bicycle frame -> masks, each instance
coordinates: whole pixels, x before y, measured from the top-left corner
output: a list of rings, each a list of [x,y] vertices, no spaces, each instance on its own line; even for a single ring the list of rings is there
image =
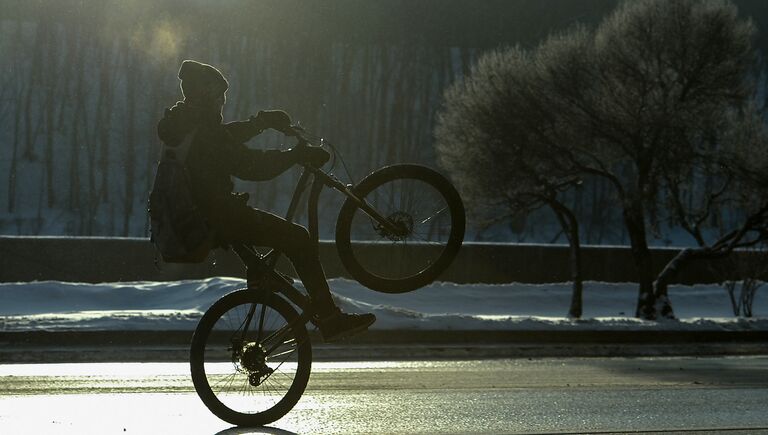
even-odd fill
[[[274,288],[274,292],[280,293],[302,310],[298,322],[305,323],[309,322],[314,314],[310,302],[310,298],[292,285],[292,279],[276,271],[275,267],[282,253],[274,248],[265,254],[261,254],[251,247],[241,243],[233,243],[232,248],[246,266],[246,273],[248,288],[257,289],[262,288],[266,281]],[[320,195],[324,186],[332,187],[353,200],[363,210],[373,218],[396,231],[398,230],[364,201],[360,200],[352,191],[350,186],[346,185],[333,176],[306,164],[295,189],[286,213],[285,219],[291,223],[294,219],[303,195],[311,178],[313,178],[308,203],[308,229],[313,246],[317,249],[319,245],[318,212],[318,203]],[[248,312],[243,329],[242,338],[246,336],[256,311],[255,303]],[[287,333],[287,326],[284,331],[275,331],[269,338]],[[268,354],[275,349],[268,349]]]
[[[360,199],[355,193],[352,185],[348,185],[343,183],[334,176],[319,169],[305,164],[304,170],[300,178],[290,204],[286,217],[287,220],[292,221],[304,190],[309,180],[309,176],[313,177],[311,192],[308,201],[308,228],[312,241],[317,243],[319,237],[317,212],[319,196],[325,185],[338,191],[354,202],[359,208],[385,228],[395,234],[399,234],[404,231],[379,213],[364,200]]]
[[[325,340],[340,338],[360,331],[370,324],[371,316],[347,317],[336,308],[327,314],[313,298],[328,297],[327,290],[301,287],[295,280],[275,269],[280,257],[295,246],[278,242],[269,251],[262,248],[259,228],[255,228],[254,244],[230,241],[230,246],[246,266],[247,287],[225,295],[205,311],[193,335],[190,356],[191,375],[196,392],[214,414],[232,424],[253,426],[267,424],[283,416],[295,406],[308,384],[312,362],[312,341],[320,336]],[[319,169],[329,156],[309,145],[335,147],[296,126],[280,131],[299,140],[291,156],[305,156],[308,162],[297,177],[283,223],[275,222],[278,229],[306,223],[309,232],[299,236],[297,254],[306,255],[310,269],[319,266],[319,229],[320,195],[326,186],[343,194],[334,227],[339,259],[351,277],[372,290],[387,293],[403,293],[420,288],[434,281],[455,257],[461,245],[465,221],[464,209],[460,196],[449,180],[434,170],[418,164],[397,164],[379,168],[354,184],[346,184],[333,175],[334,159],[325,170]],[[260,392],[264,393],[263,399],[249,404],[246,399]],[[349,170],[341,155],[335,155],[348,175]],[[310,323],[321,328],[312,334]],[[307,209],[307,220],[302,216],[304,205]],[[370,256],[369,246],[377,250]]]
[[[303,195],[312,177],[312,184],[308,201],[308,229],[313,246],[317,249],[319,245],[318,210],[319,196],[325,186],[335,189],[347,197],[359,208],[384,228],[396,235],[407,233],[407,229],[401,228],[379,213],[364,200],[359,198],[353,190],[353,186],[342,182],[334,176],[310,165],[303,165],[303,170],[292,196],[285,218],[288,222],[293,222],[294,218]],[[248,268],[250,261],[254,261],[254,255],[265,263],[257,267],[259,276],[274,267],[282,254],[274,248],[262,256],[251,249],[251,253],[243,253],[245,257],[236,248],[235,250]],[[307,146],[306,140],[301,139],[297,147]]]
[[[290,279],[274,270],[277,262],[282,254],[274,248],[265,254],[260,254],[251,247],[241,243],[233,243],[232,248],[245,264],[248,288],[258,289],[264,281],[268,280],[271,285],[275,286],[274,291],[282,294],[301,309],[302,313],[299,319],[302,323],[308,322],[312,315],[309,297],[294,287]],[[311,176],[315,176],[312,185],[311,192],[308,202],[309,225],[310,238],[316,250],[319,243],[318,216],[317,209],[319,197],[324,185],[328,184],[354,198],[354,196],[346,185],[319,170],[306,165],[294,191],[286,216],[286,220],[293,221],[302,196],[309,182]],[[248,313],[243,331],[243,335],[248,331],[255,311],[255,304]]]
[[[319,197],[323,187],[327,186],[340,192],[354,202],[359,208],[382,226],[395,234],[399,234],[402,230],[380,214],[365,201],[360,199],[354,192],[351,185],[344,184],[334,176],[310,165],[305,165],[294,191],[285,218],[288,222],[293,222],[301,200],[311,178],[312,182],[308,202],[308,228],[314,249],[319,249],[318,207]],[[274,287],[273,291],[281,294],[302,310],[297,321],[303,324],[311,321],[314,314],[310,302],[310,298],[292,285],[292,279],[276,271],[275,267],[282,253],[274,248],[265,254],[261,254],[251,247],[241,243],[233,243],[232,248],[245,264],[248,288],[258,290],[266,280]],[[253,304],[247,315],[242,334],[244,340],[255,314],[256,304]],[[264,341],[285,335],[292,324],[270,334]],[[307,146],[306,141],[302,138],[297,146]],[[279,344],[267,350],[265,354],[270,354]],[[263,319],[263,312],[259,319]]]

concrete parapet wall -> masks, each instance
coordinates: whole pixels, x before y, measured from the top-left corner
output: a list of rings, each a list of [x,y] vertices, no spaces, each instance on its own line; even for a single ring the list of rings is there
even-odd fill
[[[77,282],[164,281],[222,276],[244,277],[244,269],[236,255],[230,251],[214,250],[205,263],[188,265],[155,263],[159,258],[150,242],[141,238],[30,237],[0,236],[0,282],[18,282],[42,280],[56,280]],[[509,282],[542,283],[570,281],[567,246],[557,245],[466,243],[452,265],[439,279],[459,283],[504,283]],[[630,249],[626,247],[585,246],[582,251],[583,279],[590,281],[621,282],[635,282],[636,278]],[[690,284],[720,281],[706,262],[698,261],[693,263],[681,273],[676,282]],[[328,277],[344,277],[348,276],[341,264],[333,242],[320,242],[320,254]],[[654,267],[659,270],[676,254],[678,249],[652,249]],[[385,248],[368,249],[375,261],[386,261],[388,254]],[[292,274],[289,266],[284,261],[280,269]]]

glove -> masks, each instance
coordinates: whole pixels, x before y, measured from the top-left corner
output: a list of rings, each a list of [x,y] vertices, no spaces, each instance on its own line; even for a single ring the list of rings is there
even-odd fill
[[[321,147],[313,146],[305,146],[292,149],[292,152],[296,154],[296,159],[298,163],[306,164],[318,168],[324,165],[330,158],[330,153]]]
[[[259,111],[256,116],[250,117],[250,121],[256,130],[262,130],[270,128],[283,132],[291,127],[291,118],[285,111],[279,110],[267,110],[265,111]]]

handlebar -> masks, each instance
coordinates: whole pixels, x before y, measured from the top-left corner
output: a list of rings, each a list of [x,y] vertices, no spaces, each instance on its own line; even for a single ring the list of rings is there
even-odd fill
[[[309,151],[310,148],[316,148],[325,149],[323,139],[308,132],[298,125],[293,125],[279,130],[288,137],[295,137],[298,141],[293,148],[294,150]],[[309,161],[301,163],[305,168],[314,170],[318,169],[326,163],[327,159],[319,163],[312,163]]]
[[[300,143],[296,146],[305,146],[309,145],[318,146],[322,146],[322,138],[318,138],[314,136],[309,134],[308,132],[298,125],[292,125],[282,130],[285,135],[291,137],[296,137]]]
[[[298,142],[295,147],[322,147],[330,151],[331,159],[331,166],[327,173],[330,173],[336,165],[337,157],[341,162],[349,180],[354,184],[354,180],[346,164],[334,145],[323,138],[307,131],[297,123],[281,130],[282,133],[289,137],[293,137],[297,138]],[[343,186],[341,182],[338,183]]]

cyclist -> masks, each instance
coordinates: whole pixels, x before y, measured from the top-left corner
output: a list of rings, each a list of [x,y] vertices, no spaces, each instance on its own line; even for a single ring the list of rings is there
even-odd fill
[[[184,60],[178,73],[183,99],[165,112],[157,127],[159,137],[171,150],[192,132],[192,141],[185,161],[190,180],[190,189],[198,206],[215,232],[220,245],[235,241],[274,248],[286,254],[308,291],[316,316],[315,320],[325,341],[333,341],[365,331],[376,320],[373,314],[344,314],[334,303],[320,262],[317,247],[304,227],[262,210],[250,207],[246,204],[247,194],[233,193],[234,185],[231,176],[250,181],[259,181],[272,179],[296,164],[303,163],[319,167],[329,160],[328,152],[319,147],[303,147],[286,150],[251,150],[244,143],[268,128],[286,132],[292,121],[286,112],[279,110],[260,111],[247,120],[224,123],[222,115],[229,83],[219,70],[210,65],[191,60]]]

